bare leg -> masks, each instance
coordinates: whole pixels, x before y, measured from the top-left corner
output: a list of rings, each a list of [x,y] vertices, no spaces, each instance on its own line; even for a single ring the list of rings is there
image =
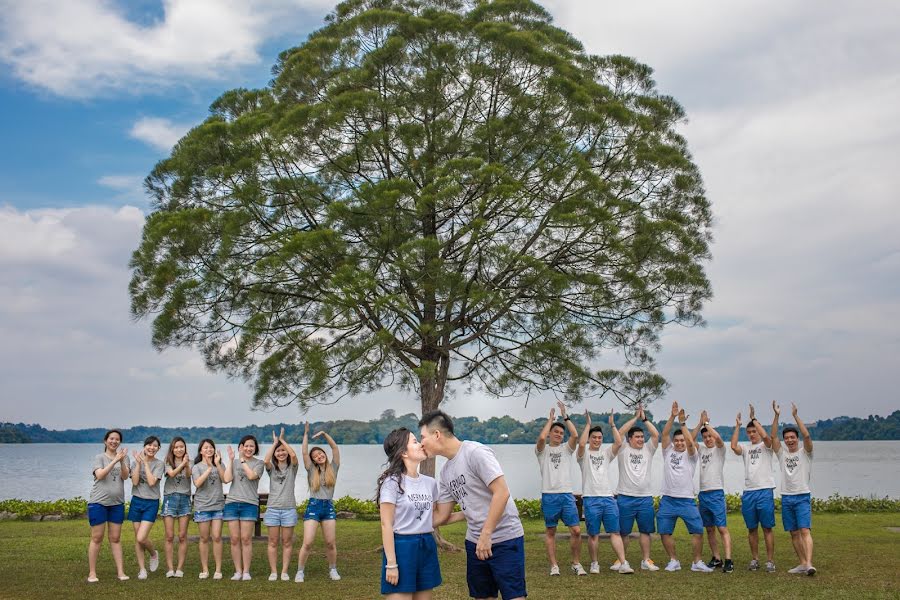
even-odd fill
[[[242,563],[241,540],[241,528],[239,519],[227,520],[227,526],[230,539],[230,551],[235,573],[243,573]]]
[[[675,544],[672,534],[661,534],[661,540],[662,544],[668,555],[670,559],[677,560]],[[642,535],[642,542],[643,540],[643,533]]]
[[[211,530],[211,534],[214,560],[215,564],[215,572],[221,573],[222,569],[223,546],[222,541],[222,535],[223,521],[220,519],[216,519],[212,521]]]
[[[267,552],[270,569],[270,573],[277,573],[277,555],[278,547],[281,537],[281,526],[272,526],[267,528],[268,539]]]
[[[175,518],[167,516],[163,518],[165,534],[165,543],[164,548],[167,571],[174,571],[174,539],[175,535],[174,531],[175,527]]]
[[[212,521],[208,521],[198,523],[199,537],[199,552],[201,567],[201,573],[208,573],[208,562],[209,546],[211,525]]]
[[[767,560],[770,562],[774,562],[774,534],[773,529],[769,528],[763,528],[763,531],[767,555]]]
[[[706,529],[709,544],[713,558],[721,560],[721,556],[719,552],[718,541],[716,535],[716,527],[712,526],[708,526]]]
[[[643,560],[647,561],[650,560],[651,539],[649,534],[641,533],[639,541],[641,546],[642,556]]]
[[[617,559],[620,563],[624,563],[626,561],[624,547],[623,543],[623,539],[621,535],[617,533],[611,533],[610,536],[610,542],[613,549],[616,555]]]
[[[811,530],[808,528],[802,528],[801,531],[802,537],[804,544],[806,560],[806,566],[811,568],[812,564],[813,552],[813,539],[811,535]]]
[[[732,542],[729,529],[725,526],[717,527],[722,538],[724,547],[725,558],[730,560],[732,557]]]
[[[88,577],[93,579],[97,577],[96,566],[104,536],[106,523],[91,526],[91,530],[88,554],[89,562],[89,572]]]
[[[572,559],[572,564],[580,564],[581,560],[581,531],[580,526],[577,525],[569,528],[570,532],[570,547]]]
[[[135,537],[134,545],[135,553],[139,569],[141,571],[145,570],[145,562],[144,549],[140,539],[140,522],[134,522],[133,526]]]
[[[326,556],[328,561],[329,567],[336,567],[337,562],[336,537],[336,521],[332,519],[324,521],[321,523],[326,549]]]
[[[799,560],[799,565],[806,565],[805,559],[806,555],[800,530],[794,530],[789,532],[790,533],[792,545]]]
[[[282,527],[281,530],[282,554],[282,573],[288,573],[292,556],[294,532],[294,526],[289,527]]]
[[[555,539],[556,531],[556,527],[547,527],[545,530],[545,545],[549,561],[551,566],[555,566],[558,564],[556,554],[556,543]]]
[[[433,596],[432,594],[432,590],[427,590],[423,591],[419,591],[412,595],[413,600],[431,600]]]
[[[598,548],[599,544],[599,535],[594,536],[589,536],[588,543],[590,557],[591,563],[598,562],[598,558],[599,554]]]
[[[703,534],[692,534],[693,558],[694,563],[702,561]]]
[[[756,529],[748,530],[748,540],[751,552],[751,556],[753,560],[759,560],[759,547],[758,532],[758,528],[754,528]]]
[[[179,534],[178,538],[179,542],[178,551],[178,557],[177,570],[182,571],[183,572],[187,551],[187,538],[189,522],[189,516],[184,516],[179,518]]]
[[[240,525],[240,535],[243,569],[244,573],[249,573],[252,562],[252,546],[255,521],[239,521]]]
[[[304,530],[303,541],[299,552],[298,563],[298,570],[304,570],[307,561],[312,549],[319,523],[316,520],[311,519],[303,521],[303,532]]]
[[[150,557],[156,555],[156,550],[149,536],[154,523],[147,521],[141,521],[135,528],[135,538],[136,550],[140,548],[138,561],[141,569],[144,569],[144,551],[148,552]]]
[[[122,524],[108,523],[108,533],[109,543],[111,551],[117,571],[117,575],[121,577],[125,575],[123,559],[123,553],[120,541],[121,530]]]

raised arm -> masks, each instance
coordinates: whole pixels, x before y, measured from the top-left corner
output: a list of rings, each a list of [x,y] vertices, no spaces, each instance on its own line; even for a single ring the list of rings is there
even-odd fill
[[[297,465],[299,461],[296,453],[291,446],[285,439],[285,432],[284,427],[282,427],[278,438],[282,445],[288,453],[290,458],[290,465]]]
[[[680,429],[685,439],[687,452],[691,457],[696,453],[697,445],[687,425],[688,415],[686,415],[684,408],[680,408],[678,417]]]
[[[539,436],[536,442],[536,448],[537,452],[542,452],[546,443],[546,439],[549,434],[550,429],[555,420],[555,409],[551,407],[549,414],[548,420],[540,431]]]
[[[337,444],[329,434],[326,431],[322,430],[313,435],[313,439],[321,436],[324,437],[332,452],[332,463],[336,466],[340,466],[340,453],[339,448]]]
[[[272,444],[266,453],[263,460],[264,464],[267,468],[272,469],[273,467],[273,458],[276,445],[277,445],[278,439],[273,429],[272,434]]]
[[[670,435],[674,420],[678,413],[679,409],[677,401],[673,402],[670,415],[664,426],[662,433],[662,448],[665,449],[670,445]]]
[[[759,421],[755,418],[755,409],[751,403],[750,406],[750,423],[752,423],[759,433],[763,441],[764,445],[768,448],[772,448],[772,439],[771,437]]]
[[[614,440],[613,444],[611,449],[613,456],[616,456],[622,445],[623,441],[622,435],[619,430],[615,426],[613,411],[611,408],[609,418],[609,423],[610,427]]]
[[[647,418],[644,411],[643,406],[641,406],[640,411],[640,418],[647,428],[654,446],[659,443],[659,432],[651,420]]]
[[[691,432],[691,439],[697,439],[700,434],[701,430],[708,419],[707,418],[707,414],[705,410],[703,410],[697,425]]]
[[[303,437],[302,441],[301,452],[304,464],[304,468],[308,471],[312,468],[312,464],[311,460],[309,456],[308,446],[309,430],[309,423],[308,420],[305,424]]]
[[[565,405],[562,401],[557,401],[557,404],[560,410],[560,414],[563,419],[563,422],[569,434],[569,437],[567,441],[570,450],[574,451],[577,443],[578,437],[577,430],[573,422],[567,413]]]
[[[618,430],[620,436],[625,436],[629,430],[633,427],[642,413],[642,409],[640,407],[633,417],[624,423]]]
[[[742,455],[742,448],[739,444],[739,438],[741,426],[742,425],[741,418],[741,413],[739,412],[736,417],[735,428],[731,440],[731,448],[734,453],[738,455]]]
[[[724,441],[718,431],[711,425],[706,410],[701,415],[701,423],[700,427],[701,430],[704,425],[710,433],[714,438],[716,447],[723,448],[725,445]]]
[[[804,450],[810,455],[813,451],[813,443],[808,429],[798,415],[798,410],[795,404],[792,402],[792,415],[803,438]]]
[[[776,453],[780,451],[781,445],[778,432],[779,427],[780,407],[773,399],[772,404],[774,415],[773,422],[771,428],[771,448]]]
[[[579,459],[583,457],[585,452],[585,448],[589,438],[589,434],[592,424],[591,417],[588,409],[585,412],[585,424],[578,442],[577,456]]]

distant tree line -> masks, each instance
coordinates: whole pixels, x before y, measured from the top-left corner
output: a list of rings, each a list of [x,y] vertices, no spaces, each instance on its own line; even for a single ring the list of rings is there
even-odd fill
[[[178,428],[151,426],[140,426],[122,429],[126,444],[135,445],[150,435],[156,435],[165,442],[178,434],[191,443],[197,443],[206,437],[223,442],[235,442],[248,433],[255,435],[263,444],[271,439],[271,432],[284,426],[288,442],[300,443],[303,432],[303,422],[293,423],[278,423],[262,426],[252,425],[237,427],[194,427]],[[476,417],[455,417],[454,422],[458,437],[490,444],[511,444],[534,443],[545,421],[544,417],[524,422],[507,415],[481,420]],[[810,424],[813,437],[817,440],[900,440],[900,409],[886,417],[870,416],[866,418],[844,417],[823,420]],[[312,431],[326,429],[340,444],[380,444],[391,430],[403,426],[417,432],[418,415],[411,413],[397,416],[393,409],[384,411],[378,419],[368,421],[344,420],[310,422]],[[95,443],[102,439],[105,428],[50,430],[36,424],[0,423],[0,443]],[[608,423],[608,413],[591,413],[593,423],[602,425],[606,440],[611,439]],[[734,427],[728,425],[715,427],[726,440],[730,439]],[[633,415],[614,413],[615,425],[620,426]],[[580,433],[584,423],[584,414],[575,413],[572,417]],[[656,424],[661,429],[665,421]],[[742,430],[741,439],[746,439]]]

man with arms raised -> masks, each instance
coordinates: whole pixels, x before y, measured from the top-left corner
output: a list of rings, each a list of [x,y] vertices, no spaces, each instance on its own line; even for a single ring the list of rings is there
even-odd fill
[[[773,409],[776,415],[771,434],[773,449],[780,463],[782,488],[782,516],[784,529],[790,533],[793,546],[801,563],[787,572],[794,574],[806,574],[811,576],[816,573],[816,569],[812,564],[813,542],[811,534],[811,493],[809,485],[813,452],[813,444],[808,430],[799,417],[796,405],[792,403],[792,414],[797,426],[786,426],[783,431],[783,445],[778,439],[778,420],[780,408],[773,400]],[[802,433],[803,447],[800,449],[799,438]]]
[[[592,426],[590,412],[585,411],[586,422],[579,441],[577,459],[581,467],[582,477],[582,492],[584,516],[589,538],[589,549],[591,560],[590,573],[599,573],[598,548],[601,523],[610,537],[610,542],[617,558],[619,574],[630,574],[634,572],[625,558],[620,530],[618,506],[613,495],[608,476],[609,465],[617,455],[622,445],[622,438],[614,423],[612,410],[610,411],[609,422],[615,442],[602,448],[603,434],[601,426]]]
[[[488,447],[476,442],[460,440],[454,436],[452,419],[442,411],[433,411],[424,415],[419,423],[421,443],[428,456],[442,456],[447,459],[438,476],[439,489],[434,518],[434,526],[447,522],[454,504],[458,503],[467,521],[467,530],[465,543],[467,558],[467,581],[470,596],[477,599],[496,599],[499,592],[504,600],[524,599],[527,595],[525,580],[524,531],[500,466],[493,452]]]
[[[727,509],[724,491],[724,468],[726,449],[724,442],[718,432],[710,425],[707,413],[704,409],[701,415],[700,422],[692,433],[692,437],[702,436],[702,443],[699,447],[699,510],[702,522],[707,532],[709,544],[713,556],[707,565],[712,568],[722,567],[724,573],[732,573],[734,569],[730,533],[727,527]],[[716,530],[721,535],[725,558],[723,562],[716,536]]]
[[[650,463],[658,447],[659,432],[645,415],[643,407],[639,404],[637,414],[619,429],[619,435],[625,434],[627,443],[623,445],[617,456],[618,462],[619,478],[617,490],[617,501],[620,519],[620,532],[626,550],[635,519],[638,527],[642,557],[641,570],[658,571],[659,567],[650,559],[651,534],[655,532],[655,520],[653,498],[650,489]],[[635,424],[638,418],[645,424],[650,433],[650,441],[646,444],[644,430]],[[617,571],[621,564],[617,561],[611,568]]]
[[[571,570],[575,575],[587,575],[580,562],[581,540],[580,520],[574,497],[571,479],[572,458],[578,441],[577,431],[566,411],[565,405],[561,402],[557,402],[564,423],[555,421],[555,410],[551,408],[548,421],[542,429],[536,442],[535,451],[541,474],[541,507],[545,524],[545,543],[550,564],[550,576],[560,575],[556,554],[556,534],[558,522],[560,519],[570,530]],[[569,434],[568,442],[563,443],[565,429]]]
[[[774,493],[775,483],[773,469],[773,461],[772,440],[767,434],[763,425],[756,420],[754,407],[750,404],[750,420],[746,428],[750,444],[741,446],[738,442],[741,425],[741,414],[737,414],[735,427],[731,441],[731,447],[734,453],[742,457],[744,466],[745,478],[744,491],[742,495],[742,513],[748,532],[748,537],[752,558],[748,568],[752,571],[760,570],[758,528],[762,526],[764,535],[767,555],[766,572],[775,572],[774,553],[774,535],[772,529],[775,523],[774,504]],[[778,414],[774,418],[777,425]]]

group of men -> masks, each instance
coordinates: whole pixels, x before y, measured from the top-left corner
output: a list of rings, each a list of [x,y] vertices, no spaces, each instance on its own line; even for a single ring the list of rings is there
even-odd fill
[[[581,467],[583,512],[588,534],[591,573],[600,573],[598,550],[601,525],[606,531],[616,558],[610,569],[621,574],[635,573],[624,554],[636,521],[642,555],[641,570],[659,571],[650,556],[652,534],[657,530],[669,558],[665,571],[680,571],[673,535],[676,520],[681,518],[692,538],[692,572],[711,572],[720,567],[725,574],[734,570],[724,488],[725,442],[710,424],[705,410],[694,430],[689,430],[684,409],[675,402],[661,434],[639,406],[635,415],[618,429],[610,413],[609,422],[614,441],[604,446],[602,427],[592,424],[589,411],[585,413],[586,422],[580,437],[562,402],[558,403],[561,421],[557,421],[553,408],[534,448],[543,478],[541,505],[546,527],[545,540],[552,576],[561,574],[556,555],[556,531],[560,519],[570,530],[571,570],[575,575],[587,575],[581,563],[581,526],[570,477],[573,456]],[[779,462],[782,484],[782,519],[785,530],[789,532],[800,563],[788,573],[815,575],[812,556],[810,475],[814,444],[794,405],[792,412],[796,425],[783,428],[783,444],[778,438],[780,407],[773,401],[774,420],[769,434],[756,419],[753,405],[746,428],[749,444],[739,444],[741,417],[739,412],[731,442],[732,451],[743,458],[745,478],[742,507],[752,557],[749,570],[760,570],[758,529],[762,527],[767,552],[766,571],[774,572],[775,483],[773,457]],[[655,512],[651,482],[651,461],[661,443],[663,454],[663,480],[659,508]],[[609,482],[609,466],[615,458],[618,469],[618,486],[614,493]],[[708,563],[702,560],[703,530],[707,532],[712,558]],[[695,475],[699,468],[699,495],[695,494]],[[722,539],[723,557],[716,534]]]

